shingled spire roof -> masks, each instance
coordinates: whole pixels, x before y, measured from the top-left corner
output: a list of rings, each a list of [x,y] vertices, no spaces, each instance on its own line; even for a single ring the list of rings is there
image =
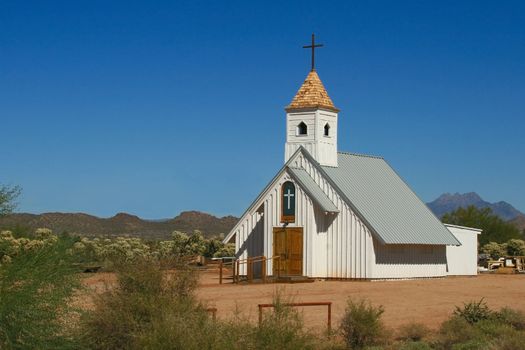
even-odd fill
[[[309,108],[322,108],[338,112],[339,110],[335,107],[318,75],[314,69],[308,75],[290,104],[286,107],[286,111]]]

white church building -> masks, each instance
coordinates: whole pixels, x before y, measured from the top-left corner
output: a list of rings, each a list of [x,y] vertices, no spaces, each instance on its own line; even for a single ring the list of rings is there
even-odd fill
[[[442,277],[450,274],[473,275],[477,274],[477,236],[480,230],[458,227],[446,228],[382,157],[357,154],[338,151],[338,110],[328,95],[314,67],[286,109],[286,129],[285,164],[249,207],[223,241],[235,243],[236,257],[240,259],[259,256],[267,256],[266,271],[271,275],[345,279],[381,279]],[[240,274],[247,274],[246,265],[241,265]],[[461,232],[455,236],[454,230]],[[256,274],[260,266],[255,266]]]

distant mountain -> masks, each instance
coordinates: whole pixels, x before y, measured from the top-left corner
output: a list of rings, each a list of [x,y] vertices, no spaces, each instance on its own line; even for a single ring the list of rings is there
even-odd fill
[[[434,213],[437,217],[441,218],[444,214],[455,210],[461,207],[467,207],[472,205],[478,208],[490,208],[493,212],[504,220],[507,221],[515,219],[521,216],[525,219],[525,215],[508,203],[503,201],[492,203],[485,201],[475,192],[461,194],[459,193],[452,194],[448,193],[443,194],[435,200],[426,204]]]
[[[202,231],[204,235],[209,236],[217,235],[222,233],[227,234],[239,219],[230,215],[220,218],[209,214],[196,211],[187,211],[181,213],[173,219],[159,220],[145,220],[133,215],[121,213],[109,218],[102,218],[82,213],[50,213],[38,214],[16,213],[0,218],[0,229],[12,229],[16,227],[26,228],[32,230],[42,227],[48,228],[58,233],[66,231],[70,233],[75,233],[92,236],[97,235],[106,235],[110,236],[125,235],[156,239],[168,238],[173,231],[192,232],[196,230]]]

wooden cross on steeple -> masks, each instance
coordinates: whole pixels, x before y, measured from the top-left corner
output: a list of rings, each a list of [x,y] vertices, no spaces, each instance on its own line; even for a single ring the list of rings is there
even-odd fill
[[[311,45],[303,46],[303,48],[311,48],[311,71],[315,71],[315,48],[318,47],[323,47],[323,44],[315,44],[315,36],[316,35],[312,34]]]

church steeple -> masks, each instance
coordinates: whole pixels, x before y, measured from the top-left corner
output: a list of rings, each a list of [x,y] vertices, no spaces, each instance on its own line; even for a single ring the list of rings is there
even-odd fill
[[[339,111],[334,105],[318,75],[316,71],[311,70],[302,85],[291,102],[286,108],[287,112],[294,110],[308,108],[321,108],[337,112]]]
[[[314,37],[312,34],[312,45],[304,47],[307,48],[312,48],[312,68],[290,104],[285,108],[286,112],[286,131],[285,162],[292,156],[299,147],[304,147],[321,165],[337,167],[337,136],[338,110],[333,103],[328,94],[315,69],[314,62],[314,48],[321,46],[315,44]]]

